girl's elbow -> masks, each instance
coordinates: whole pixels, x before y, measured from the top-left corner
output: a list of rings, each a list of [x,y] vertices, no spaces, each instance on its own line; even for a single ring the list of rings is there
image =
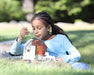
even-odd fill
[[[81,58],[81,54],[79,52],[77,58],[78,58],[78,62]]]

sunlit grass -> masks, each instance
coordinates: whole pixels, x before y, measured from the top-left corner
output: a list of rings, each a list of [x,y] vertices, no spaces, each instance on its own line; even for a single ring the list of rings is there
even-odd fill
[[[62,67],[55,65],[57,66],[48,65],[47,63],[47,66],[43,64],[45,63],[39,64],[33,64],[20,61],[22,62],[20,62],[17,60],[4,60],[0,59],[0,75],[18,75],[16,74],[21,75],[64,75],[62,74],[67,75],[93,75],[94,73],[94,26],[64,26],[62,27],[61,27],[68,35],[73,42],[73,44],[80,52],[82,57],[81,58],[80,62],[84,62],[90,65],[91,68],[93,68],[92,70],[84,71],[73,70],[70,66],[60,66]],[[0,42],[3,41],[7,40],[14,39],[20,34],[20,31],[21,27],[19,27],[13,26],[15,27],[10,28],[12,27],[7,28],[9,27],[5,27],[1,28],[0,26]],[[31,35],[25,36],[23,40],[23,43],[30,39],[32,35],[32,38],[34,38],[34,36],[32,32],[32,29],[31,31]]]
[[[62,74],[69,75],[90,75],[94,74],[94,70],[93,69],[91,70],[85,70],[87,71],[83,70],[74,70],[70,67],[72,66],[66,66],[62,65],[62,66],[55,65],[51,62],[45,64],[44,62],[43,62],[39,64],[31,63],[21,62],[17,62],[12,60],[10,61],[9,59],[7,63],[7,61],[3,59],[3,60],[0,61],[0,75],[64,75]]]

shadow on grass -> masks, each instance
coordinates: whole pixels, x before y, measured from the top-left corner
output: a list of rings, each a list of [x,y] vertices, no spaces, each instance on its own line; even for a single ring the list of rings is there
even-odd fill
[[[91,72],[87,73],[89,72],[81,73],[77,73],[79,72],[75,73],[72,74],[76,75],[93,75],[94,73],[89,73]]]
[[[0,42],[11,40],[15,39],[20,35],[16,36],[18,35],[7,35],[1,36],[0,34]],[[33,32],[32,31],[30,34],[30,35],[25,36],[23,39],[23,43],[24,43],[28,40],[35,37],[34,36]]]
[[[70,37],[73,42],[74,46],[75,44],[77,48],[79,48],[84,47],[89,45],[94,44],[94,30],[81,30],[79,31],[70,31],[66,32]],[[74,36],[76,37],[71,37]]]
[[[91,54],[88,54],[88,51],[87,54],[84,54],[84,52],[80,61],[83,61],[89,64],[94,65],[94,30],[81,30],[79,31],[68,31],[66,32],[69,36],[73,42],[73,45],[77,47],[76,48],[82,52],[83,50],[87,50],[91,51]]]

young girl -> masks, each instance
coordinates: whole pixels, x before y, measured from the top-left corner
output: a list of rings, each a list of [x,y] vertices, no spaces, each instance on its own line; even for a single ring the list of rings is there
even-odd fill
[[[36,14],[35,15],[32,19],[31,21],[33,30],[33,32],[36,38],[44,42],[47,47],[47,53],[48,51],[50,56],[55,56],[56,60],[59,61],[66,63],[71,64],[74,69],[87,69],[90,67],[87,64],[81,63],[76,62],[79,61],[80,57],[81,59],[81,56],[77,49],[73,46],[71,41],[67,35],[62,29],[55,25],[54,24],[53,20],[52,19],[49,15],[49,14],[45,12],[41,12]],[[15,41],[10,50],[10,54],[13,55],[22,55],[23,53],[23,45],[21,43],[22,39],[24,36],[29,34],[29,30],[28,32],[27,28],[22,28],[20,32],[20,35],[19,36]],[[52,28],[52,33],[50,33],[50,31]]]

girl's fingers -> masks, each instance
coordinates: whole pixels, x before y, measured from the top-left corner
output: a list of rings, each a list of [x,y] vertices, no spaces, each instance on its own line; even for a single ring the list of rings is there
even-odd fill
[[[26,28],[24,28],[24,30],[29,30]]]
[[[58,61],[62,61],[64,60],[60,57],[59,57],[55,60]]]
[[[26,31],[25,34],[28,35],[29,33],[29,31]]]

